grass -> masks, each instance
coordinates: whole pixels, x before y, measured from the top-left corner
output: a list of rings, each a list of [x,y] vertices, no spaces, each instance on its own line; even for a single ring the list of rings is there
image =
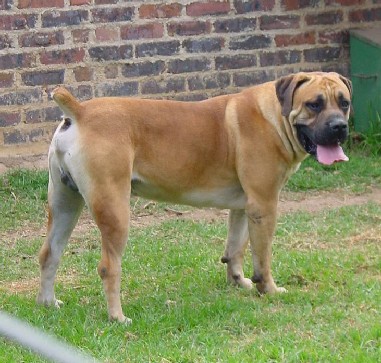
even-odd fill
[[[66,250],[59,271],[55,294],[66,303],[60,310],[48,309],[35,304],[38,281],[37,253],[43,241],[47,176],[45,172],[15,171],[0,178],[0,308],[54,335],[105,362],[349,362],[379,362],[381,355],[381,278],[381,206],[375,203],[332,209],[314,213],[295,213],[283,215],[279,220],[274,246],[273,272],[278,284],[290,290],[287,294],[259,297],[255,291],[245,291],[225,284],[225,266],[218,262],[224,250],[226,227],[225,221],[199,222],[178,218],[143,227],[133,227],[123,263],[122,300],[125,314],[134,320],[128,327],[108,322],[103,292],[96,270],[100,255],[99,234],[93,227],[76,234]],[[312,160],[307,161],[286,187],[289,191],[330,190],[344,189],[347,194],[365,192],[370,186],[380,184],[381,162],[379,158],[354,151],[349,156],[352,161],[329,168],[322,167]],[[42,362],[40,358],[19,347],[0,338],[0,362]],[[250,276],[252,270],[248,253],[244,270]],[[159,215],[166,206],[159,204],[153,212]],[[140,201],[134,202],[135,209],[142,208]]]

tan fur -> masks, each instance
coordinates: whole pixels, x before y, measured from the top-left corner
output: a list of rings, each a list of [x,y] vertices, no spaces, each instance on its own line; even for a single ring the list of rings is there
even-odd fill
[[[99,98],[79,103],[66,89],[59,87],[54,92],[53,97],[69,119],[56,130],[49,154],[50,166],[49,203],[52,214],[47,241],[41,251],[41,287],[38,300],[43,303],[58,305],[53,293],[53,284],[60,255],[75,224],[84,202],[88,205],[101,232],[102,240],[102,257],[97,270],[103,281],[110,318],[125,321],[120,300],[121,259],[127,239],[129,222],[129,200],[131,191],[143,197],[198,206],[208,206],[230,209],[229,232],[223,262],[227,262],[227,277],[229,281],[247,288],[252,288],[252,282],[243,275],[242,263],[245,250],[250,238],[255,273],[253,279],[260,293],[273,293],[286,290],[277,287],[271,274],[271,242],[275,228],[277,205],[280,190],[307,154],[299,143],[295,131],[296,122],[313,122],[305,112],[304,101],[324,91],[335,109],[336,88],[350,98],[350,89],[344,78],[334,73],[300,73],[280,80],[252,87],[237,94],[222,96],[199,102],[160,101],[125,98]],[[63,177],[74,182],[79,191],[71,190],[60,181]],[[302,82],[304,90],[299,92],[297,88]]]

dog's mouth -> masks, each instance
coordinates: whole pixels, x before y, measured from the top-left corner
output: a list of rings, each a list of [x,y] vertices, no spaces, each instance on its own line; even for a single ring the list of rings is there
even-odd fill
[[[331,165],[336,162],[348,161],[349,159],[345,154],[340,144],[340,141],[333,142],[327,145],[322,145],[315,142],[310,130],[307,126],[301,125],[303,126],[297,126],[297,133],[299,141],[302,146],[307,153],[315,157],[318,162],[324,165]]]

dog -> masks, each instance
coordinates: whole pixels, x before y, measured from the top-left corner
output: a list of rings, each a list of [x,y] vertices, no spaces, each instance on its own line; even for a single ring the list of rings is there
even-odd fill
[[[130,212],[129,203],[131,194],[150,199],[194,206],[229,209],[228,232],[225,251],[221,261],[227,264],[227,281],[250,290],[255,284],[260,294],[285,292],[285,288],[276,286],[271,271],[271,246],[276,223],[277,205],[280,191],[290,176],[308,155],[313,155],[320,163],[327,164],[348,160],[340,145],[348,137],[348,122],[351,106],[352,87],[350,80],[336,73],[313,72],[295,74],[248,88],[239,93],[220,96],[198,102],[111,97],[95,98],[81,103],[63,87],[56,88],[51,95],[64,114],[64,118],[54,134],[49,151],[49,172],[47,237],[39,253],[41,279],[37,301],[42,304],[59,306],[62,302],[55,298],[54,281],[61,256],[85,203],[88,207],[101,233],[101,258],[98,267],[107,302],[109,319],[121,322],[131,322],[122,312],[120,294],[121,262],[128,236]],[[245,250],[250,240],[254,273],[251,279],[245,277],[242,266]]]

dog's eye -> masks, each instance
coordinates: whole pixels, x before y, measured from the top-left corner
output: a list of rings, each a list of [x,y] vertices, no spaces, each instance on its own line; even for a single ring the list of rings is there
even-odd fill
[[[347,110],[350,106],[350,102],[346,100],[341,100],[340,105],[340,106],[343,110]]]
[[[306,103],[306,105],[311,111],[316,112],[320,112],[322,108],[322,102],[318,102],[320,101],[316,102],[310,102]]]

